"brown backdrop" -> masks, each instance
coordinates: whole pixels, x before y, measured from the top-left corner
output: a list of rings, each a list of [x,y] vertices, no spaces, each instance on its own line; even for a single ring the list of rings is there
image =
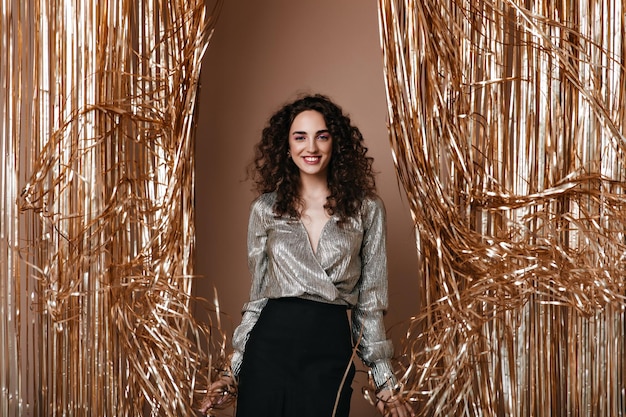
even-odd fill
[[[197,145],[196,190],[197,248],[196,273],[202,276],[195,286],[198,295],[210,298],[216,286],[222,310],[230,316],[223,324],[229,335],[240,320],[240,307],[247,300],[250,280],[246,262],[246,230],[249,204],[254,197],[250,183],[245,180],[245,168],[253,156],[252,150],[268,117],[282,104],[303,92],[319,92],[328,95],[343,107],[363,133],[378,172],[378,190],[387,207],[390,307],[386,320],[398,351],[404,320],[418,312],[418,272],[414,233],[408,207],[397,184],[389,143],[386,122],[386,102],[378,28],[377,6],[375,1],[349,0],[281,1],[229,0],[224,6],[202,68]],[[353,416],[377,415],[359,394],[360,387],[366,383],[365,374],[359,374],[354,385]]]

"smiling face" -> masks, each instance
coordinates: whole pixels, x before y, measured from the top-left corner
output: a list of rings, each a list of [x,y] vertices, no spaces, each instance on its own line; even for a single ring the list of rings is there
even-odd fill
[[[289,135],[289,151],[294,162],[299,169],[301,177],[306,176],[317,177],[322,179],[326,179],[329,165],[332,153],[332,138],[327,128],[326,123],[322,114],[314,110],[306,110],[297,115],[294,119],[290,128]]]

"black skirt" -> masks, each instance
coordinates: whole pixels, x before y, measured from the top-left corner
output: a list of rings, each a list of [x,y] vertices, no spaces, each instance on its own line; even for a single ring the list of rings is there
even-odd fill
[[[352,345],[346,307],[295,298],[270,299],[249,335],[240,369],[236,413],[236,417],[348,417],[352,391],[351,384],[354,377],[355,369],[351,361]]]

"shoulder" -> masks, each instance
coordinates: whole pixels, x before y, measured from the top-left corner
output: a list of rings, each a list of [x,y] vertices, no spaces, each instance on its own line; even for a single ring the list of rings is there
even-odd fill
[[[377,195],[373,194],[375,195],[369,196],[364,198],[361,205],[361,209],[362,215],[367,216],[376,213],[385,215],[385,208],[383,200]]]
[[[254,213],[261,214],[269,214],[273,213],[273,209],[276,199],[276,192],[271,192],[269,193],[264,193],[255,198],[251,204],[250,211]]]
[[[362,200],[360,212],[361,221],[366,229],[373,227],[376,225],[385,227],[386,221],[386,216],[385,207],[382,199],[376,195],[366,197]]]

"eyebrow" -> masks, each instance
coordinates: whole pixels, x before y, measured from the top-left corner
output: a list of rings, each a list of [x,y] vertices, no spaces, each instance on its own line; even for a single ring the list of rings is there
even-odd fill
[[[320,130],[315,133],[318,135],[324,133],[329,133],[329,130],[327,129],[323,129],[325,130]],[[292,135],[296,134],[303,135],[307,133],[308,132],[302,131],[296,131],[292,132]]]

